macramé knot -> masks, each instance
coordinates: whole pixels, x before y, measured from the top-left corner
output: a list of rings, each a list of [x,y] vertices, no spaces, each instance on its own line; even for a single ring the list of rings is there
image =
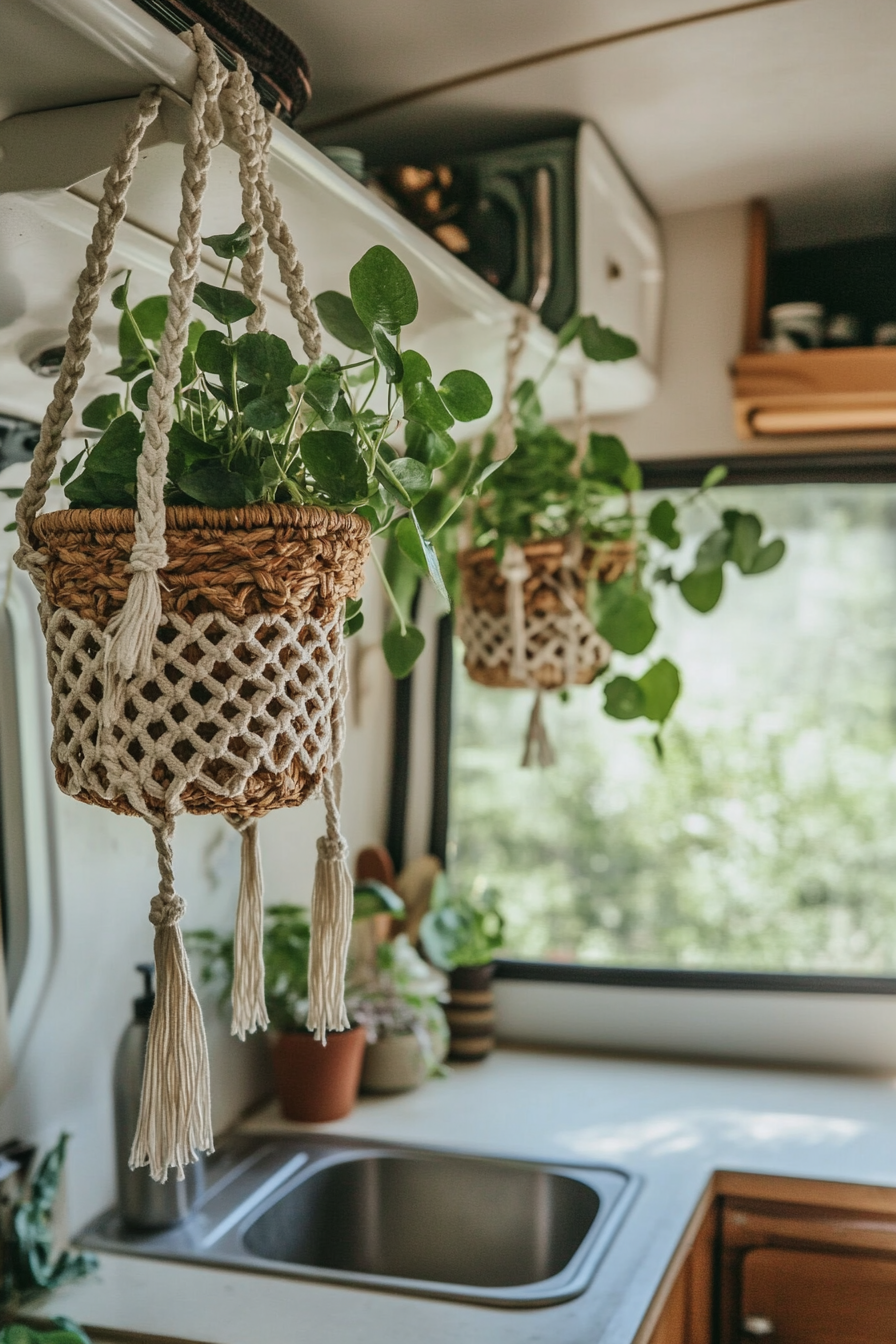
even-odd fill
[[[153,573],[164,568],[168,561],[168,556],[164,541],[160,544],[154,540],[137,541],[131,551],[127,568],[131,573],[148,572]]]
[[[182,917],[186,908],[184,900],[177,895],[166,897],[158,894],[151,899],[149,919],[155,928],[175,925]]]
[[[523,584],[532,574],[523,549],[511,543],[507,548],[500,567],[500,572],[508,584]]]
[[[320,859],[330,861],[345,861],[348,857],[348,846],[343,837],[340,835],[335,837],[323,836],[317,839],[317,851]]]

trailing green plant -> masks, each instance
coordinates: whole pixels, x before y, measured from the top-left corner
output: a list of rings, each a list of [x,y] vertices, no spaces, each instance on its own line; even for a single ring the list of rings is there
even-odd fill
[[[785,541],[765,538],[762,520],[755,514],[717,508],[710,492],[726,478],[726,467],[715,465],[682,504],[663,497],[645,511],[637,498],[643,486],[642,473],[617,436],[590,432],[579,446],[545,420],[538,392],[564,348],[577,340],[585,358],[598,361],[626,359],[637,353],[636,343],[587,317],[574,316],[558,334],[558,348],[538,379],[522,381],[513,394],[515,449],[494,475],[496,434],[487,432],[478,444],[464,444],[438,471],[432,488],[417,504],[416,515],[427,534],[436,538],[443,572],[454,595],[458,586],[457,557],[462,516],[474,547],[494,546],[499,564],[507,545],[575,535],[593,562],[593,574],[586,578],[586,612],[597,631],[615,651],[630,656],[645,653],[657,634],[654,598],[661,587],[676,587],[690,608],[705,615],[717,605],[723,593],[726,565],[746,576],[762,575],[779,564],[785,553]],[[681,692],[679,669],[664,656],[637,678],[615,675],[605,681],[604,711],[616,719],[646,718],[657,726],[656,743],[661,750],[659,733]],[[676,555],[683,547],[682,516],[700,501],[714,510],[715,520],[683,567],[675,566]],[[613,583],[597,578],[601,548],[615,541],[632,544],[632,562]]]
[[[328,333],[351,352],[345,360],[330,352],[311,365],[296,360],[286,340],[267,332],[238,330],[256,306],[241,290],[227,287],[232,264],[249,251],[249,231],[244,223],[232,233],[202,240],[227,264],[223,285],[196,284],[194,302],[215,325],[192,321],[175,393],[165,492],[166,503],[228,509],[259,502],[311,505],[365,516],[376,535],[389,534],[420,564],[442,595],[446,593],[434,548],[416,513],[416,504],[432,487],[433,469],[454,453],[453,426],[488,415],[492,394],[479,374],[459,368],[436,381],[424,356],[402,344],[403,333],[417,317],[418,297],[409,270],[386,246],[371,247],[349,272],[349,295],[327,290],[315,299],[320,321]],[[123,391],[97,397],[82,411],[83,424],[100,435],[66,464],[59,477],[71,506],[81,508],[134,507],[143,415],[147,408],[168,309],[167,296],[149,296],[131,306],[128,277],[112,291],[112,302],[119,311],[119,364],[110,372],[122,381]],[[406,675],[423,646],[423,635],[410,624],[385,575],[383,581],[396,613],[384,640],[385,656],[396,676]],[[360,601],[347,604],[346,633],[354,633],[363,622]],[[407,449],[402,456],[391,441],[404,424]],[[468,495],[479,485],[472,474],[465,488]]]
[[[29,1182],[27,1194],[3,1209],[3,1262],[0,1306],[17,1306],[46,1291],[54,1289],[87,1276],[96,1270],[98,1262],[93,1255],[64,1249],[54,1256],[52,1217],[59,1190],[69,1135],[62,1134],[57,1143],[41,1160]],[[53,1338],[54,1344],[72,1344],[56,1332]]]
[[[478,878],[468,893],[453,890],[443,872],[434,882],[429,908],[421,923],[421,942],[427,958],[437,967],[449,972],[459,967],[478,966],[490,963],[503,942],[504,922],[498,904],[500,893],[495,887]]]
[[[311,935],[310,912],[307,907],[286,903],[266,908],[264,937],[265,999],[271,1026],[279,1032],[295,1032],[304,1028],[308,1009],[308,973]],[[200,957],[200,982],[217,987],[222,1005],[230,999],[234,970],[234,939],[232,933],[220,933],[210,928],[185,932],[185,943]],[[404,916],[404,905],[394,892],[378,883],[366,882],[355,887],[354,920],[361,922],[378,913],[388,913],[398,918]]]

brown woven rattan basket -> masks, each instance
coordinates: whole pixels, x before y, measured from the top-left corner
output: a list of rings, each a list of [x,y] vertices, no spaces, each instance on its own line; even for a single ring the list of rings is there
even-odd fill
[[[228,511],[186,506],[167,509],[166,542],[169,560],[161,574],[163,622],[157,638],[178,647],[171,663],[159,670],[166,686],[151,685],[129,692],[121,721],[114,730],[118,740],[132,732],[129,754],[158,753],[151,774],[163,789],[171,776],[165,758],[207,751],[210,756],[199,778],[187,785],[180,797],[185,811],[253,817],[282,806],[297,806],[317,790],[326,753],[315,756],[315,740],[328,713],[326,678],[316,679],[313,670],[337,653],[341,637],[340,613],[346,599],[359,595],[369,546],[369,525],[364,519],[311,507],[256,504]],[[32,530],[45,557],[46,606],[69,611],[104,628],[126,599],[129,579],[127,566],[134,543],[134,511],[112,508],[95,510],[71,509],[37,517]],[[81,724],[103,690],[91,674],[91,660],[102,656],[99,647],[78,647],[71,658],[63,627],[48,650],[54,697],[54,761],[59,787],[71,793],[69,749],[78,750],[70,714]],[[220,790],[239,774],[233,758],[247,758],[254,732],[269,732],[272,718],[282,719],[284,732],[276,738],[271,754],[284,753],[297,713],[308,714],[307,697],[318,701],[309,729],[312,741],[293,753],[285,769],[260,769],[245,777],[239,796],[223,796]],[[178,736],[178,700],[137,724],[155,698],[161,705],[182,680],[186,697],[210,700],[208,723]],[[216,635],[225,620],[241,625],[258,616],[250,644],[240,644],[218,663],[213,659]],[[126,797],[79,791],[74,796],[120,813],[135,814]],[[294,647],[319,636],[320,627],[328,627],[327,644],[305,665],[294,660]],[[165,619],[174,616],[192,626],[204,616],[201,638],[184,643]],[[182,662],[195,666],[204,660],[204,680],[191,684]],[[272,640],[281,643],[272,670],[269,655]],[[145,797],[148,807],[160,806],[160,798]],[[237,726],[228,736],[227,719]]]
[[[584,612],[586,580],[590,577],[609,584],[631,569],[637,556],[633,542],[615,541],[584,549],[577,565],[571,567],[565,562],[571,548],[568,537],[530,542],[522,548],[530,573],[522,585],[527,625],[527,640],[539,642],[538,654],[527,682],[512,676],[506,625],[508,584],[495,559],[493,546],[463,551],[458,556],[462,584],[458,631],[467,648],[465,667],[473,681],[495,688],[539,687],[545,690],[557,689],[569,683],[569,662],[558,648],[555,656],[556,633],[551,630],[550,616],[565,618],[571,601],[580,612]],[[594,653],[580,662],[573,679],[578,684],[590,684],[606,664],[595,639]]]

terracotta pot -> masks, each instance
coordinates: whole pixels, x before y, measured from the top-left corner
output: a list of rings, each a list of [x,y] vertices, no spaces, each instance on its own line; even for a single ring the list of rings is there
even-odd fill
[[[493,962],[483,965],[454,968],[450,975],[450,1000],[445,1010],[451,1034],[449,1058],[454,1061],[475,1061],[483,1059],[495,1048],[495,1033],[494,993],[491,984],[495,968]]]
[[[358,1093],[366,1043],[365,1028],[357,1027],[347,1031],[329,1033],[325,1046],[306,1031],[282,1033],[271,1042],[271,1053],[277,1089],[284,1117],[291,1120],[317,1123],[340,1119],[352,1110]]]
[[[412,1032],[399,1035],[384,1037],[367,1046],[361,1080],[361,1091],[373,1093],[395,1093],[417,1089],[426,1079],[428,1070],[420,1043]]]

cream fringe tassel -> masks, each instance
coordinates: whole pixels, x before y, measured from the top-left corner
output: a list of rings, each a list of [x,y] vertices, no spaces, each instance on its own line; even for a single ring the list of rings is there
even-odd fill
[[[173,822],[165,818],[153,822],[160,875],[159,893],[151,901],[150,920],[155,927],[154,953],[156,972],[156,997],[149,1026],[139,1117],[129,1161],[132,1170],[149,1164],[152,1180],[166,1182],[169,1168],[175,1167],[178,1181],[184,1179],[184,1166],[196,1160],[199,1152],[214,1152],[208,1055],[201,1009],[190,979],[189,965],[179,926],[186,905],[174,890],[171,842]]]
[[[253,1033],[257,1028],[266,1029],[269,1023],[265,1000],[264,931],[264,886],[257,820],[227,819],[242,835],[240,886],[234,933],[234,967],[232,993],[232,1018],[231,1033],[243,1041],[248,1033]]]
[[[327,833],[317,841],[318,854],[311,905],[311,943],[309,963],[309,1001],[307,1025],[317,1039],[326,1042],[327,1031],[341,1031],[350,1027],[344,1001],[344,982],[353,915],[353,882],[347,866],[348,848],[341,833],[338,802],[341,785],[341,766],[337,764],[324,782],[323,793],[327,817]]]

